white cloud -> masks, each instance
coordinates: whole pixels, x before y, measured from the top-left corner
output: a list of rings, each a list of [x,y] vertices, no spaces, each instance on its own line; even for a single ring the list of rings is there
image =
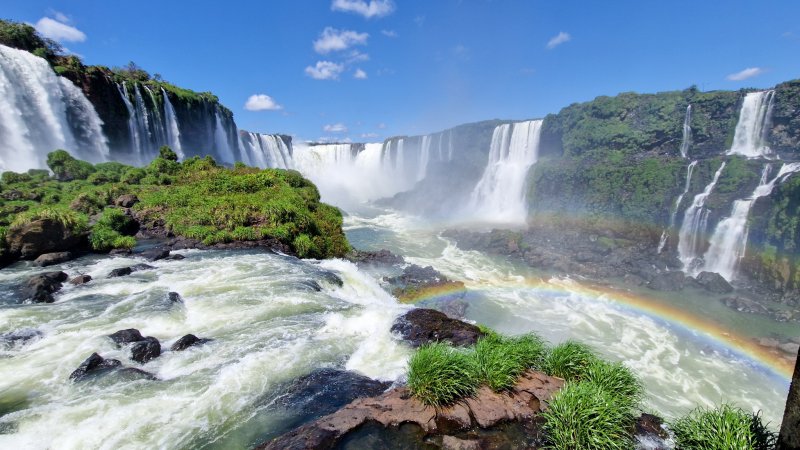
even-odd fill
[[[251,111],[274,110],[279,110],[284,108],[276,102],[270,96],[263,94],[254,94],[249,97],[244,106],[247,110]]]
[[[323,126],[323,131],[327,132],[328,133],[346,133],[348,130],[346,126],[344,124],[340,123],[336,123],[334,124],[328,124]]]
[[[346,60],[347,64],[352,64],[352,63],[368,61],[370,59],[368,54],[360,52],[356,50],[352,50],[352,51],[348,53]]]
[[[69,17],[65,14],[58,11],[52,10],[52,14],[57,21],[65,24],[69,24],[71,21]]]
[[[365,45],[369,36],[368,33],[360,33],[348,30],[340,30],[330,27],[326,27],[320,35],[318,39],[313,43],[314,49],[317,53],[326,54],[332,51],[338,51],[345,50],[354,45]]]
[[[357,69],[354,74],[354,78],[359,79],[367,79],[368,77],[366,72],[361,69]]]
[[[373,139],[378,137],[380,136],[376,133],[362,133],[360,136],[361,139]]]
[[[318,61],[315,66],[309,66],[305,68],[305,73],[309,76],[317,80],[338,79],[339,75],[344,71],[344,65],[335,63],[330,61]]]
[[[740,81],[754,77],[760,75],[765,71],[761,68],[757,67],[750,67],[752,68],[747,68],[739,72],[728,75],[726,78],[731,81]]]
[[[45,37],[61,42],[84,42],[86,39],[86,35],[81,31],[74,27],[60,21],[60,19],[68,19],[63,14],[58,13],[56,14],[58,21],[48,17],[43,17],[34,25],[35,29]]]
[[[547,49],[553,49],[558,46],[571,40],[571,34],[564,32],[559,32],[557,35],[550,39],[546,45]]]
[[[394,30],[382,30],[381,33],[385,36],[392,38],[396,38],[398,37],[398,33]]]
[[[333,0],[331,10],[338,11],[349,12],[359,14],[367,18],[388,16],[394,11],[395,7],[393,0],[372,0],[368,1],[362,0]]]

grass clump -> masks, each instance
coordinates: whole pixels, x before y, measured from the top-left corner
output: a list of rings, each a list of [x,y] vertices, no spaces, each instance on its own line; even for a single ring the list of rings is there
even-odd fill
[[[576,341],[568,340],[552,348],[545,357],[542,366],[543,371],[549,375],[563,378],[566,380],[578,380],[584,377],[589,367],[598,361],[597,357],[589,346]]]
[[[740,408],[724,404],[716,408],[711,409],[701,408],[696,409],[686,416],[672,423],[670,427],[674,433],[677,448],[688,450],[761,450],[773,449],[776,442],[776,435],[763,424],[760,415],[749,413]]]
[[[86,216],[67,209],[54,207],[48,207],[37,210],[28,211],[18,214],[11,223],[10,229],[16,229],[37,220],[52,220],[60,223],[66,228],[72,231],[73,234],[80,234],[88,229],[88,219]]]
[[[475,347],[474,355],[479,372],[481,382],[485,384],[495,391],[510,389],[516,382],[517,378],[528,369],[540,366],[546,352],[545,343],[541,338],[533,334],[516,337],[506,337],[493,333],[479,340]]]
[[[548,410],[542,413],[545,420],[545,428],[550,448],[558,450],[570,450],[579,449],[592,450],[631,449],[633,445],[630,427],[634,420],[634,416],[629,406],[618,402],[616,397],[599,385],[592,382],[571,382],[555,395],[549,404]]]
[[[451,404],[459,399],[473,395],[480,383],[475,358],[467,351],[457,349],[442,343],[432,343],[419,348],[411,358],[409,362],[408,387],[411,391],[422,403],[436,407]]]
[[[584,381],[593,383],[616,398],[618,402],[625,402],[631,407],[635,407],[642,399],[644,395],[644,387],[642,383],[631,370],[621,363],[616,362],[612,363],[598,359],[589,366],[584,374]]]

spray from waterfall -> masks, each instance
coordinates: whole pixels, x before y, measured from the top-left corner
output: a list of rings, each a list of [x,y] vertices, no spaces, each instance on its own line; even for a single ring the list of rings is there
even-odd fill
[[[686,210],[679,234],[678,251],[685,272],[695,275],[697,271],[701,240],[706,231],[709,212],[704,206],[707,199],[712,192],[722,172],[726,165],[724,161],[715,173],[713,179],[705,188],[703,192],[695,196],[692,203]]]
[[[773,90],[748,93],[744,98],[732,145],[726,154],[731,155],[739,154],[749,158],[766,157],[770,156],[771,150],[766,144],[775,94]]]

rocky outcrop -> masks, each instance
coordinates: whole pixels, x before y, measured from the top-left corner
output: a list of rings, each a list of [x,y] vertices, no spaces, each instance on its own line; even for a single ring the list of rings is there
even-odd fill
[[[145,270],[154,269],[154,267],[146,264],[137,264],[137,265],[126,267],[114,269],[108,274],[108,278],[120,277],[129,275],[134,272]]]
[[[532,422],[540,412],[546,408],[547,402],[563,385],[563,380],[530,370],[521,376],[515,386],[506,392],[497,393],[486,387],[480,388],[474,397],[448,407],[436,408],[421,403],[404,387],[396,388],[376,397],[357,399],[340,410],[294,430],[256,448],[259,449],[330,449],[350,433],[367,423],[377,423],[384,427],[397,427],[403,424],[412,424],[422,429],[422,436],[440,435],[452,435],[458,432],[479,427],[484,429],[508,422]]]
[[[73,381],[81,381],[86,379],[91,376],[107,372],[121,366],[121,361],[114,359],[106,359],[95,353],[89,356],[77,369],[70,374],[69,379]]]
[[[778,441],[778,450],[800,450],[800,350],[798,354],[788,396]]]
[[[717,273],[704,271],[695,277],[696,282],[706,290],[713,293],[722,294],[731,293],[734,289],[727,280]]]
[[[37,257],[34,261],[34,266],[44,267],[59,264],[73,259],[72,253],[68,252],[57,252],[55,253],[49,253],[43,254]]]
[[[144,338],[139,331],[139,330],[131,328],[131,329],[120,330],[108,336],[118,347],[125,345],[130,344],[144,340]]]
[[[161,346],[157,338],[149,336],[139,341],[135,342],[131,347],[131,359],[140,363],[144,364],[161,355]]]
[[[387,266],[400,265],[405,263],[404,258],[385,249],[374,251],[365,251],[354,249],[344,257],[346,259],[360,266]]]
[[[193,346],[199,346],[211,341],[210,339],[203,338],[199,338],[192,334],[187,334],[176,341],[170,348],[171,351],[182,351]]]
[[[74,285],[79,285],[87,283],[92,280],[91,276],[87,274],[83,274],[77,276],[70,280],[70,283]]]
[[[76,234],[74,230],[55,219],[40,219],[18,226],[9,228],[6,240],[10,253],[24,259],[32,259],[46,253],[73,251],[77,249],[86,247],[86,234]]]
[[[63,282],[67,280],[68,276],[63,272],[57,271],[55,272],[48,272],[33,276],[26,283],[22,290],[22,295],[23,301],[27,301],[35,303],[53,303],[55,300],[53,294],[61,289]]]
[[[413,264],[403,268],[403,272],[400,275],[392,277],[384,277],[383,281],[388,284],[393,295],[400,301],[406,303],[411,303],[430,296],[435,295],[440,296],[445,295],[449,295],[456,298],[463,298],[465,286],[463,282],[451,280],[436,270],[431,266],[423,267]]]
[[[165,248],[152,248],[144,251],[136,255],[145,259],[151,262],[168,258],[170,255],[170,250]]]
[[[133,194],[125,194],[116,198],[114,204],[117,206],[125,208],[131,208],[140,201],[137,196]]]
[[[410,311],[398,318],[391,328],[392,333],[397,333],[412,346],[416,347],[433,342],[448,342],[456,346],[467,346],[474,345],[484,334],[478,327],[459,320],[453,319],[437,310],[418,308]]]
[[[686,278],[685,274],[681,271],[675,271],[673,272],[663,272],[653,276],[647,286],[651,289],[659,291],[679,291],[684,289]]]

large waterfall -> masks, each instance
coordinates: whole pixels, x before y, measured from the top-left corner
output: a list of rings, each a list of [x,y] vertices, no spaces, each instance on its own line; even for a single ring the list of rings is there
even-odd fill
[[[732,145],[726,154],[731,155],[736,154],[745,156],[749,158],[766,157],[772,152],[766,144],[766,135],[769,130],[769,123],[775,94],[775,90],[769,90],[749,93],[745,96],[736,128]]]
[[[242,161],[246,164],[264,168],[270,168],[293,169],[294,167],[292,154],[291,141],[286,141],[290,138],[277,135],[272,135],[249,132],[243,130],[239,132],[240,137],[239,144]]]
[[[734,201],[730,216],[719,222],[710,240],[710,246],[704,257],[703,270],[718,273],[729,281],[734,280],[738,263],[745,254],[748,235],[748,227],[747,220],[751,209],[756,200],[761,197],[768,196],[772,191],[777,182],[785,180],[790,174],[800,171],[800,163],[791,163],[783,165],[775,177],[769,180],[770,164],[766,164],[762,171],[760,182],[749,198]]]
[[[677,198],[671,211],[669,223],[669,228],[663,231],[662,234],[657,251],[660,254],[663,250],[668,238],[670,230],[674,230],[676,216],[683,199],[690,189],[693,171],[699,161],[693,160],[687,167],[687,173],[683,191]]]
[[[480,221],[523,224],[527,217],[527,210],[525,190],[527,175],[530,167],[537,162],[542,119],[523,122],[499,125],[495,128],[492,138],[488,162],[481,178],[471,194],[469,205],[469,215]]]
[[[109,149],[102,131],[102,122],[91,104],[77,87],[68,80],[56,75],[45,60],[27,52],[0,45],[0,170],[24,171],[33,168],[42,168],[46,166],[46,154],[57,149],[63,149],[82,159],[99,163],[108,159]]]
[[[724,161],[715,173],[713,179],[705,188],[703,192],[695,196],[691,205],[686,209],[679,235],[678,250],[680,259],[686,272],[692,274],[699,272],[697,262],[701,248],[702,238],[706,233],[709,211],[704,208],[706,200],[713,190],[722,172],[726,165]]]
[[[164,104],[164,116],[166,120],[166,127],[167,139],[170,146],[178,155],[182,159],[184,156],[180,139],[180,132],[177,119],[174,108],[165,90],[161,88]]]

